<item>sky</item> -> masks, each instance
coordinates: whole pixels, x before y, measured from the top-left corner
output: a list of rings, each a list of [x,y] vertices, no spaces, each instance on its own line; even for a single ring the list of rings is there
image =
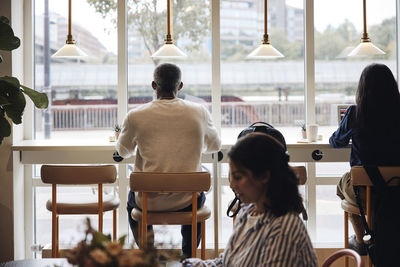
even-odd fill
[[[336,27],[346,19],[353,23],[360,32],[362,28],[362,0],[315,0],[314,5],[314,14],[315,26],[318,31],[323,31],[329,24]],[[92,32],[104,45],[110,51],[117,53],[117,31],[112,29],[111,33],[104,30],[104,24],[109,30],[112,26],[110,22],[105,20],[84,0],[74,0],[72,3],[72,17],[73,23],[78,23]],[[367,0],[367,25],[379,24],[383,19],[395,16],[396,10],[396,0]],[[68,0],[49,0],[50,10],[58,13],[63,16],[67,17],[68,4]],[[44,9],[44,0],[35,0],[36,14],[42,14]],[[288,5],[300,8],[303,8],[303,0],[285,0]]]

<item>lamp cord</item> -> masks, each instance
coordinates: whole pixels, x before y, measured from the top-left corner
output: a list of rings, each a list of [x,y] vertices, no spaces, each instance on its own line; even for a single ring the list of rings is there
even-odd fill
[[[367,32],[367,28],[366,15],[366,0],[363,0],[363,22],[364,34],[368,33]]]

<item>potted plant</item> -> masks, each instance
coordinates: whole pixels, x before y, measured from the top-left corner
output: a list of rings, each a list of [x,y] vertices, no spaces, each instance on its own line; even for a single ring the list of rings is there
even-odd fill
[[[0,79],[0,145],[4,138],[10,136],[11,132],[11,125],[9,121],[10,120],[15,124],[20,124],[22,121],[22,117],[26,104],[24,94],[29,97],[37,108],[44,109],[48,107],[48,96],[44,93],[40,93],[28,87],[21,85],[17,78],[9,76],[1,76]],[[15,36],[8,19],[4,16],[0,16],[0,50],[8,51],[12,51],[20,46],[20,39]],[[0,64],[3,60],[0,55]]]
[[[122,129],[122,128],[119,124],[115,124],[114,129],[115,139],[117,140]]]
[[[304,139],[307,139],[306,129],[306,125],[304,121],[303,120],[299,120],[298,122],[297,120],[297,124],[301,127],[302,138]]]

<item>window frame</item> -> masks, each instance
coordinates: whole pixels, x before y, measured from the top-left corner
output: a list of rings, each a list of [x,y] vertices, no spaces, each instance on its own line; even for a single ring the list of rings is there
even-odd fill
[[[22,213],[14,211],[14,223],[22,220],[17,214],[23,214],[24,219],[22,223],[14,224],[14,243],[15,259],[24,258],[32,258],[31,246],[34,242],[34,230],[29,226],[33,225],[34,215],[32,207],[35,186],[42,186],[39,182],[33,180],[34,175],[32,165],[20,163],[18,151],[14,153],[14,209],[22,209]],[[16,30],[16,34],[22,37],[22,55],[13,52],[13,68],[13,74],[17,73],[21,80],[26,86],[33,87],[34,83],[34,0],[19,1],[12,1],[13,22],[20,23],[23,19],[23,26]],[[304,0],[304,47],[305,51],[304,66],[304,85],[305,119],[307,123],[315,123],[315,68],[314,45],[314,0]],[[118,90],[117,94],[118,100],[118,122],[121,124],[128,110],[128,93],[127,86],[128,80],[127,41],[128,37],[127,30],[127,8],[126,0],[117,0],[118,28],[118,60],[117,64],[118,78]],[[212,117],[216,127],[221,133],[221,73],[220,50],[220,0],[210,0],[211,5],[212,53],[211,65],[212,69],[211,94]],[[334,185],[340,177],[316,177],[316,167],[314,162],[306,162],[308,177],[306,188],[306,200],[309,219],[307,227],[312,240],[316,240],[316,186],[321,185]],[[217,233],[214,237],[214,242],[218,249],[218,233],[220,233],[221,209],[218,205],[221,197],[219,193],[222,186],[228,185],[227,177],[221,177],[221,165],[215,160],[213,164],[214,177],[213,181],[214,211],[214,228]],[[25,140],[32,140],[34,136],[34,107],[31,102],[27,101],[22,127],[13,126],[13,143]],[[399,43],[400,15],[400,4],[396,0],[396,53],[397,77],[400,77]],[[120,208],[118,216],[118,229],[127,229],[128,225],[127,215],[124,208]],[[127,164],[119,164],[119,177],[128,177]],[[129,185],[129,179],[118,179],[117,186],[126,189]],[[120,193],[121,203],[126,203],[127,199],[126,193]],[[22,202],[20,197],[22,192],[24,196]],[[25,228],[26,232],[20,231]],[[22,179],[22,184],[18,180]]]

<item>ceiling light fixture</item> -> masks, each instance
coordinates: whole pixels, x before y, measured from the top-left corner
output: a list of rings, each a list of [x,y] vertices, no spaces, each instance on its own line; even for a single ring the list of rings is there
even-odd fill
[[[69,0],[68,3],[68,33],[66,41],[66,44],[61,48],[54,54],[53,53],[52,57],[61,58],[78,58],[85,57],[88,55],[76,46],[76,43],[72,36],[71,31],[71,21],[72,13],[71,15],[72,6],[71,1],[73,0]]]
[[[379,55],[384,54],[386,53],[372,43],[369,37],[367,32],[366,13],[366,0],[363,0],[363,32],[362,37],[360,41],[360,44],[351,51],[348,55],[348,57],[359,56],[364,56]]]
[[[263,37],[262,44],[250,53],[246,58],[249,59],[264,59],[277,58],[281,58],[285,56],[281,53],[270,44],[270,40],[269,40],[267,24],[268,24],[267,15],[267,0],[265,0],[264,9],[264,33]]]
[[[164,40],[164,45],[163,45],[151,56],[154,58],[181,58],[186,57],[186,54],[180,50],[177,46],[174,45],[173,40],[171,35],[170,14],[170,1],[172,0],[167,0],[167,33]]]

